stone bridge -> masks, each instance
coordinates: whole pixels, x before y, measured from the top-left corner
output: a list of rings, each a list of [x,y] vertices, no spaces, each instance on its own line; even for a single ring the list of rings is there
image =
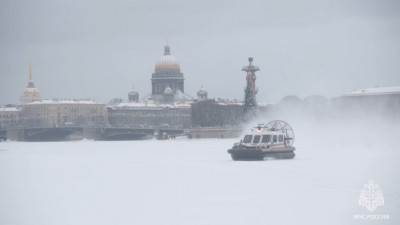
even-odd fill
[[[101,133],[100,139],[107,140],[136,140],[152,138],[154,137],[158,139],[164,139],[171,136],[184,134],[185,130],[183,128],[179,129],[173,128],[161,128],[157,127],[149,128],[130,128],[110,127],[105,128],[100,128],[100,135]]]
[[[7,138],[7,131],[5,129],[1,129],[0,127],[0,142],[2,140],[6,140]]]
[[[22,141],[59,141],[75,139],[83,139],[83,138],[99,140],[136,140],[152,138],[154,137],[158,139],[166,139],[181,135],[186,135],[193,138],[227,138],[238,137],[242,130],[240,127],[205,127],[188,129],[167,127],[150,127],[146,128],[138,127],[133,128],[117,127],[90,127],[68,126],[64,126],[62,127],[36,127],[14,128],[7,130],[0,130],[0,139],[6,139]]]
[[[190,134],[192,138],[235,138],[239,137],[242,132],[242,127],[232,127],[228,126],[226,127],[197,127],[193,128],[190,130]]]
[[[23,141],[58,141],[67,140],[70,135],[73,134],[78,133],[82,133],[83,128],[74,126],[74,127],[64,126],[66,127],[42,127],[26,128],[22,128],[23,130],[22,134],[23,132],[22,138],[20,137]]]
[[[100,128],[100,135],[99,139],[106,140],[138,140],[142,139],[151,138],[154,136],[154,129],[150,128],[126,128],[112,127],[108,127],[106,128]]]

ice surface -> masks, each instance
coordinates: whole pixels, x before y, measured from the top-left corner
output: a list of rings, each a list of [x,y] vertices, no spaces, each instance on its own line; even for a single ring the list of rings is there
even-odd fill
[[[388,132],[386,128],[338,130],[334,122],[320,126],[320,130],[310,129],[316,124],[293,122],[292,126],[296,134],[296,158],[292,160],[232,161],[226,151],[237,139],[228,139],[106,142],[93,141],[36,143],[18,142],[0,142],[0,225],[29,224],[51,225],[60,224],[172,224],[321,224],[374,224],[383,222],[387,224],[400,224],[400,186],[399,163],[400,149],[398,145],[399,129],[393,126]],[[386,204],[378,208],[374,214],[389,214],[391,219],[383,221],[358,221],[353,219],[354,214],[370,214],[366,209],[358,206],[358,200],[362,187],[371,177],[380,185]]]

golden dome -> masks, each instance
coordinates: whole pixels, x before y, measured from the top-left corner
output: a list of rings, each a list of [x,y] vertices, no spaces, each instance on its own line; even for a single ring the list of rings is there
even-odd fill
[[[157,62],[155,66],[156,69],[165,68],[180,68],[180,65],[178,61],[175,57],[170,54],[170,47],[171,46],[167,45],[165,47],[164,55],[160,57],[160,58]]]

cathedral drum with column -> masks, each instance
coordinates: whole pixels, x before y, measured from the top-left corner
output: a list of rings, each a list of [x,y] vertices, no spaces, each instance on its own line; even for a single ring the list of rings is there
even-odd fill
[[[151,81],[152,83],[152,99],[159,101],[164,101],[164,99],[170,100],[170,98],[164,96],[167,92],[168,96],[170,93],[169,89],[171,89],[174,95],[181,93],[184,93],[184,79],[183,74],[180,70],[180,65],[178,61],[171,53],[169,45],[165,45],[164,50],[164,55],[160,57],[155,66],[155,71],[152,75]],[[167,88],[169,90],[166,92]]]

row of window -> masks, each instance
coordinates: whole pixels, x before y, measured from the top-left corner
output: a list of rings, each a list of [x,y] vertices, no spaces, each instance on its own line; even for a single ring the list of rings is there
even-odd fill
[[[0,114],[0,118],[17,118],[17,115],[11,114]]]
[[[243,143],[251,143],[256,144],[260,143],[260,139],[261,141],[261,143],[267,143],[271,142],[271,138],[272,138],[272,142],[283,142],[284,138],[283,135],[249,135],[245,135],[244,140],[243,138]]]
[[[182,74],[181,73],[176,71],[164,71],[162,72],[158,72],[157,76],[158,75],[174,75],[178,76]]]

